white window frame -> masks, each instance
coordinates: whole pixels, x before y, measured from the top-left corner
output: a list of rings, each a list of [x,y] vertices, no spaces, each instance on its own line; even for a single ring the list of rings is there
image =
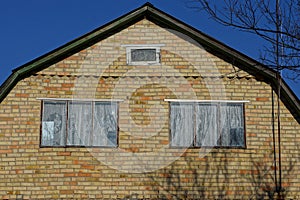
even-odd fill
[[[130,65],[160,65],[161,63],[161,47],[165,45],[163,44],[148,44],[138,45],[134,44],[136,45],[123,45],[121,46],[126,48],[126,56],[127,64]],[[131,54],[132,50],[141,50],[144,49],[155,49],[156,53],[155,52],[156,58],[157,59],[150,61],[132,61]]]

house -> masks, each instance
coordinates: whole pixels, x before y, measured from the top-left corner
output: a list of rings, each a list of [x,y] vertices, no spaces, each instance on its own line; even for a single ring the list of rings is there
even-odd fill
[[[125,15],[26,64],[15,69],[0,88],[0,198],[5,199],[207,199],[272,199],[281,187],[281,196],[290,199],[300,199],[300,167],[299,163],[300,123],[300,101],[283,80],[278,84],[276,72],[147,3]],[[280,97],[277,91],[280,83]]]

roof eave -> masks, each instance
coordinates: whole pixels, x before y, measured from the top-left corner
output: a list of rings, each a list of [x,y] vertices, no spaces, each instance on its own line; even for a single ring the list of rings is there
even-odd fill
[[[266,83],[270,84],[274,91],[277,93],[277,89],[280,84],[281,90],[280,97],[287,107],[291,112],[299,124],[300,122],[300,102],[295,94],[286,83],[282,78],[280,82],[277,81],[277,72],[274,70],[251,58],[220,42],[211,37],[188,25],[184,23],[179,21],[166,13],[155,8],[150,7],[149,10],[152,14],[147,17],[162,26],[176,30],[183,33],[192,38],[200,44],[208,51],[213,54],[218,56],[228,62],[233,63],[240,67],[247,72],[252,74],[260,79],[263,79]]]
[[[57,62],[94,44],[122,30],[140,20],[145,18],[163,27],[169,28],[183,33],[192,38],[204,47],[209,52],[220,57],[226,61],[232,63],[232,62],[253,75],[263,77],[264,81],[270,84],[273,88],[277,88],[278,84],[276,77],[276,72],[255,60],[237,51],[207,35],[164,12],[152,6],[152,4],[147,3],[142,6],[98,28],[93,31],[82,36],[40,57],[13,70],[13,72],[0,88],[0,104],[17,83],[20,80]],[[282,85],[282,100],[288,104],[289,109],[296,113],[296,119],[300,124],[300,101],[286,83],[283,80]]]
[[[145,11],[147,11],[149,6],[153,6],[150,4],[145,4],[145,5],[130,12],[90,32],[76,39],[71,41],[64,45],[58,48],[53,50],[48,53],[37,58],[19,67],[12,70],[12,73],[6,81],[1,85],[0,90],[0,104],[8,94],[12,88],[16,85],[18,81],[30,75],[35,72],[42,70],[55,63],[94,44],[99,41],[106,38],[127,27],[135,22],[143,18]]]

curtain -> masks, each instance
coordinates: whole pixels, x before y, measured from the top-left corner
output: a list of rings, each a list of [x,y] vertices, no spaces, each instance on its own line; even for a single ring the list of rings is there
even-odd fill
[[[117,146],[117,103],[97,102],[95,103],[94,118],[94,123],[92,141],[93,141],[92,145],[95,146]]]
[[[244,132],[243,109],[243,105],[241,104],[221,104],[220,109],[220,113],[221,117],[220,120],[221,138],[220,145],[223,146],[244,146]]]
[[[170,119],[171,135],[171,144],[172,146],[183,147],[187,147],[192,145],[193,144],[194,136],[193,138],[194,132],[194,121],[193,117],[194,113],[194,108],[193,104],[183,103],[171,103],[170,115],[171,121]]]
[[[67,142],[68,140],[68,145],[70,145],[89,146],[90,144],[91,139],[92,123],[92,103],[90,102],[81,102],[79,103],[69,102],[68,125],[68,137]]]
[[[42,125],[42,135],[41,144],[44,146],[63,146],[65,145],[66,125],[66,103],[64,102],[44,102],[43,104]]]
[[[196,107],[196,146],[210,146],[212,147],[217,145],[218,138],[217,123],[217,105],[215,104],[197,104]]]

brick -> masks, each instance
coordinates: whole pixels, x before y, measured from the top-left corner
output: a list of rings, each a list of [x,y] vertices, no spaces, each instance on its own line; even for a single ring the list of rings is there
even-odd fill
[[[70,156],[71,154],[71,152],[57,152],[57,156]]]
[[[14,119],[14,117],[0,117],[0,121],[13,121]]]
[[[125,199],[129,198],[152,199],[176,198],[183,199],[219,199],[221,195],[224,199],[250,198],[256,195],[254,191],[263,192],[260,186],[265,183],[273,185],[272,178],[274,170],[272,139],[271,99],[270,86],[243,71],[239,71],[237,79],[233,66],[207,52],[201,51],[197,47],[165,29],[160,28],[155,24],[144,19],[124,30],[101,41],[20,81],[0,105],[0,199],[16,199],[17,193],[28,199],[77,199]],[[118,148],[82,148],[70,147],[40,148],[41,126],[41,102],[36,98],[73,98],[77,96],[85,98],[108,99],[123,99],[119,104],[119,123]],[[195,95],[200,100],[220,99],[237,100],[250,100],[245,105],[245,116],[247,149],[218,148],[180,149],[169,147],[170,126],[169,128],[169,105],[164,99],[173,98],[186,99],[191,98]],[[295,199],[299,198],[300,177],[297,159],[299,152],[299,124],[282,103],[282,146],[283,185],[289,192],[287,198]],[[157,42],[165,45],[161,50],[162,65],[158,66],[127,66],[124,44],[152,44]],[[226,97],[219,95],[221,86],[225,88]],[[264,177],[264,181],[258,182],[260,177]],[[216,77],[216,73],[222,78]],[[96,86],[91,85],[94,81]]]
[[[0,149],[0,154],[3,154],[12,153],[12,149]]]
[[[256,98],[256,101],[269,101],[269,98],[265,97],[260,97]]]
[[[29,97],[29,94],[19,93],[15,94],[16,97],[20,97],[25,98]]]

